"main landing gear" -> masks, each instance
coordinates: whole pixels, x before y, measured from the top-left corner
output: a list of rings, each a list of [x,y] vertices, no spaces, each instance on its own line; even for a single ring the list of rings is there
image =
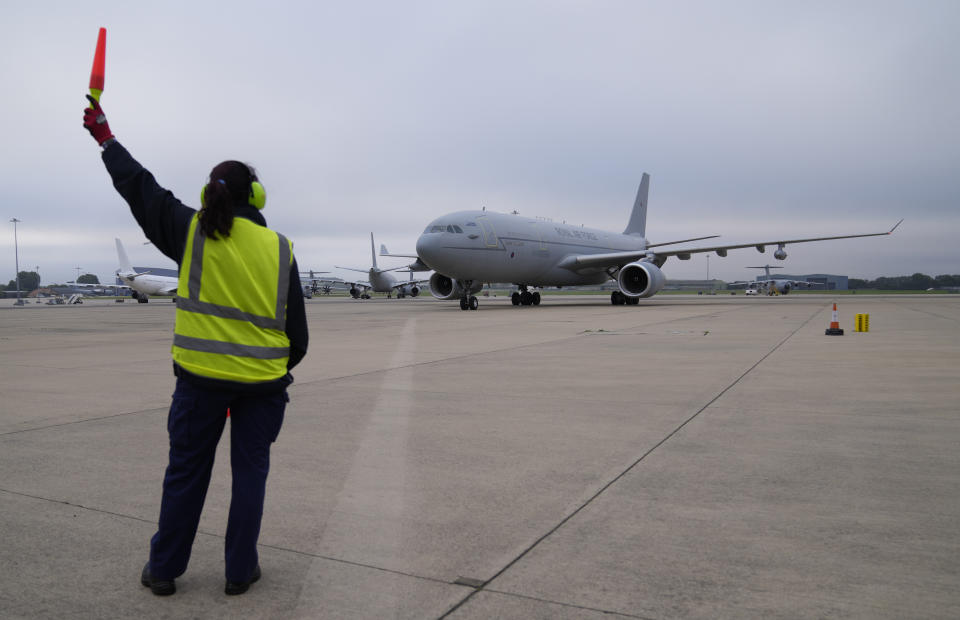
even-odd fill
[[[511,299],[512,305],[516,306],[520,305],[527,306],[531,305],[536,306],[540,305],[541,299],[540,293],[536,291],[533,292],[529,291],[527,285],[520,284],[518,285],[519,289],[511,295]]]
[[[617,290],[611,293],[611,305],[638,305],[640,297],[631,297],[624,294],[621,291]]]
[[[541,299],[540,293],[535,291],[533,292],[528,291],[524,285],[520,291],[514,292],[511,296],[512,305],[516,306],[521,305],[528,306],[532,305],[536,306],[540,305]]]

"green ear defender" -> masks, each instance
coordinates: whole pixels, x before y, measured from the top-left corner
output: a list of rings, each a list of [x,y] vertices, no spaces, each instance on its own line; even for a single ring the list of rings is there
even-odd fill
[[[250,186],[250,191],[249,204],[259,209],[263,209],[265,207],[266,197],[266,192],[263,186],[257,181],[253,181]]]
[[[265,207],[266,197],[266,192],[264,187],[257,181],[253,181],[250,186],[250,193],[248,203],[258,209],[262,209]],[[200,198],[201,206],[205,208],[205,193],[206,185],[201,189]]]

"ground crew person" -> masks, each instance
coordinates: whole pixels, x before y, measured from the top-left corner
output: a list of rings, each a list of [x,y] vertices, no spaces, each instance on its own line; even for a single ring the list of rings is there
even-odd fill
[[[261,524],[270,448],[280,429],[288,396],[286,389],[294,379],[288,372],[306,355],[308,335],[302,290],[291,242],[268,228],[261,213],[266,195],[253,169],[239,161],[225,161],[213,168],[201,195],[200,211],[187,207],[153,178],[113,136],[99,103],[88,96],[92,106],[84,111],[84,125],[102,148],[102,158],[117,190],[127,202],[136,220],[155,247],[179,264],[176,318],[172,351],[176,386],[168,416],[169,460],[164,479],[158,529],[151,540],[149,559],[141,574],[141,582],[159,596],[175,593],[175,578],[185,573],[211,475],[216,448],[230,410],[232,493],[225,542],[226,594],[242,594],[261,576],[256,547]]]

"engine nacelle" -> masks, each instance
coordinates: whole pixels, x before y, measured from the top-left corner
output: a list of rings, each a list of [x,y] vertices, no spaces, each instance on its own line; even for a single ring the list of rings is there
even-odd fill
[[[784,260],[787,258],[787,254],[785,250],[783,245],[780,245],[773,255],[778,260]]]
[[[435,272],[431,277],[429,281],[430,292],[435,298],[443,300],[458,299],[466,295],[471,295],[481,291],[483,283],[476,283],[467,291],[461,283],[461,282],[439,273]]]
[[[409,295],[412,297],[416,297],[418,296],[420,292],[420,288],[418,286],[414,285],[409,290]]]
[[[664,287],[666,279],[662,272],[655,264],[644,261],[639,261],[625,266],[620,270],[617,279],[621,292],[630,297],[646,298],[652,296]]]

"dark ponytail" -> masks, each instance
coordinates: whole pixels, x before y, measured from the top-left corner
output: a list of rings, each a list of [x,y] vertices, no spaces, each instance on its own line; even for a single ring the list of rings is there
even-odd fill
[[[244,205],[248,203],[251,183],[257,180],[255,172],[252,168],[241,162],[231,160],[223,162],[214,167],[210,174],[210,180],[203,190],[203,205],[198,218],[202,233],[212,239],[216,239],[218,233],[224,237],[229,236],[232,227],[234,212],[234,205]]]

